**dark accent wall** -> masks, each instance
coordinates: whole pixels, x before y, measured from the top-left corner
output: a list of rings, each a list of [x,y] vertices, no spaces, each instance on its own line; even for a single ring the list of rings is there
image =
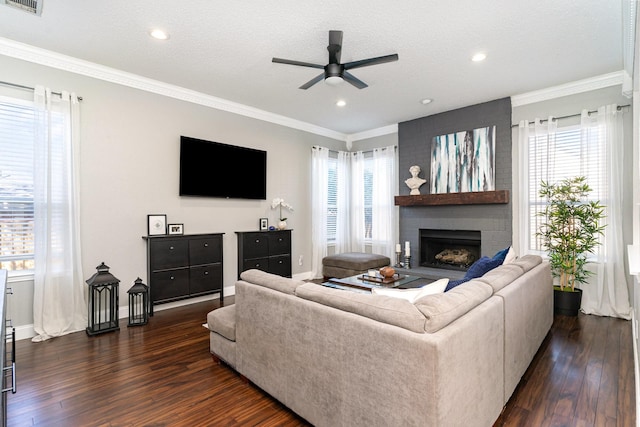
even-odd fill
[[[421,194],[428,194],[430,186],[430,152],[432,139],[436,136],[472,129],[496,125],[496,190],[509,190],[511,201],[512,182],[512,161],[511,102],[510,98],[505,98],[400,123],[398,131],[400,195],[408,195],[410,190],[403,181],[410,177],[409,168],[413,165],[419,165],[422,170],[420,176],[428,180],[420,189]],[[481,232],[481,255],[492,256],[499,250],[511,245],[512,236],[512,208],[510,200],[509,204],[481,205],[431,206],[399,207],[399,229],[401,242],[409,241],[412,248],[412,266],[418,266],[419,242],[419,229],[477,230]]]

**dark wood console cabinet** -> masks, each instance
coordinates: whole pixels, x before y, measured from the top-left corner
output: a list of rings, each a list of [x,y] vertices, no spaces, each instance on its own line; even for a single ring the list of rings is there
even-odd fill
[[[285,277],[292,277],[291,254],[291,230],[282,230],[278,231],[268,231],[236,232],[238,240],[238,278],[241,272],[250,269],[258,269]]]
[[[219,292],[221,302],[223,298],[223,260],[222,239],[223,233],[207,234],[148,236],[143,237],[147,242],[147,255],[148,281],[150,297],[150,314],[153,314],[153,304],[162,303]]]

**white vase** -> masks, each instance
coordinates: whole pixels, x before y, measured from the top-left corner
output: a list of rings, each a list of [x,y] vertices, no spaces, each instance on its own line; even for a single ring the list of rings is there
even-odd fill
[[[286,221],[282,220],[278,222],[277,227],[278,230],[282,230],[286,229],[287,225]]]

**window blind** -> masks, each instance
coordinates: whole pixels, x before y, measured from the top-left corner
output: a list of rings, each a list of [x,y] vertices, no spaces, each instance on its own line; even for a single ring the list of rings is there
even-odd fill
[[[578,126],[572,126],[557,129],[556,133],[531,136],[529,140],[529,232],[529,250],[543,252],[542,239],[537,236],[537,232],[544,221],[540,213],[544,211],[547,202],[539,196],[541,181],[555,183],[567,178],[579,176],[586,176],[588,184],[591,188],[590,198],[605,203],[607,192],[602,174],[604,160],[601,155],[605,140],[601,129],[596,126],[586,129],[582,129]]]
[[[337,153],[333,152],[329,152],[328,165],[328,185],[327,216],[327,222],[326,226],[327,238],[328,242],[335,242],[337,237],[337,211],[338,189]]]
[[[33,149],[35,116],[33,104],[29,102],[0,96],[0,268],[10,270],[20,270],[33,269],[34,237],[33,231],[34,223],[33,175],[34,155]]]

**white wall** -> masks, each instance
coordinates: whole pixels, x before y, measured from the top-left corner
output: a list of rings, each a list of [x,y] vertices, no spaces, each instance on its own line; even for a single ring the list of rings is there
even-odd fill
[[[257,230],[259,217],[266,217],[274,224],[278,213],[270,208],[271,199],[281,196],[296,209],[288,217],[288,226],[292,229],[293,275],[300,275],[310,271],[311,247],[310,177],[311,147],[318,144],[333,149],[345,149],[345,142],[266,122],[19,60],[0,56],[1,80],[26,86],[45,85],[56,91],[67,90],[82,96],[81,113],[82,150],[81,155],[81,219],[83,270],[86,279],[95,272],[95,267],[104,261],[120,281],[120,307],[127,305],[126,292],[138,276],[147,282],[145,234],[147,214],[167,214],[169,223],[183,223],[185,233],[225,232],[223,240],[225,294],[233,294],[237,273],[237,244],[235,231]],[[205,198],[182,198],[178,196],[179,135],[186,135],[231,144],[266,150],[268,155],[267,201],[232,200]],[[32,281],[13,281],[14,295],[11,302],[15,326],[32,325]],[[225,167],[223,159],[211,159],[211,167]],[[0,88],[0,93],[15,93],[15,89]],[[230,171],[229,180],[243,171]],[[303,265],[298,265],[299,255],[303,256]]]

